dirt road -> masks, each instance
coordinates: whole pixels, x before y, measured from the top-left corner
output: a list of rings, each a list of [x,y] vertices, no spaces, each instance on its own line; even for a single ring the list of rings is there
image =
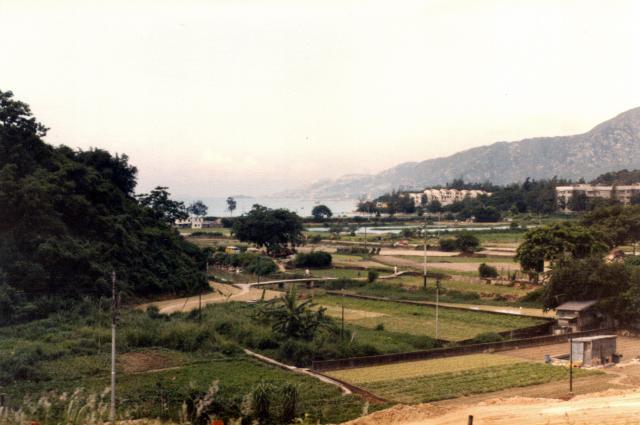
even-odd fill
[[[576,397],[568,401],[561,400],[517,397],[511,398],[497,398],[473,405],[468,405],[455,408],[425,404],[414,406],[398,406],[349,422],[350,425],[392,424],[397,425],[458,425],[468,423],[469,414],[474,416],[474,425],[575,425],[640,424],[640,391],[631,391],[612,390],[601,393]]]
[[[202,306],[215,303],[220,303],[232,301],[238,301],[245,302],[256,301],[262,298],[263,294],[263,289],[251,286],[253,284],[239,284],[231,285],[214,282],[210,282],[213,292],[202,295],[201,300]],[[199,296],[186,297],[148,303],[139,306],[142,310],[152,305],[158,307],[160,313],[167,314],[178,312],[188,312],[197,309],[200,304]],[[272,299],[281,296],[281,292],[270,290],[264,290],[264,299]]]

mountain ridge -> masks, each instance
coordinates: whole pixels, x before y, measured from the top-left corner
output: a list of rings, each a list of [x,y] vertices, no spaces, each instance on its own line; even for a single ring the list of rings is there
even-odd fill
[[[373,197],[394,189],[421,189],[427,186],[444,184],[460,177],[470,182],[480,182],[489,181],[496,184],[505,184],[522,181],[528,177],[536,179],[558,177],[573,179],[591,179],[603,173],[623,169],[640,168],[640,107],[636,107],[594,126],[590,131],[575,135],[526,138],[518,141],[500,141],[487,145],[475,147],[447,156],[416,162],[405,162],[375,174],[368,175],[350,174],[334,179],[324,179],[298,190],[283,192],[281,196],[303,197],[317,199],[355,199],[362,196]]]

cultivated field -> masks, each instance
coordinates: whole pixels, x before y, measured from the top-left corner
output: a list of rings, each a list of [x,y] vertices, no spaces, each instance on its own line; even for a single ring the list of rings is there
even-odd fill
[[[389,378],[398,379],[414,378],[481,368],[518,363],[522,362],[522,360],[511,357],[494,354],[474,354],[470,355],[397,363],[384,365],[329,371],[326,375],[357,385],[367,384],[389,380]]]
[[[366,317],[355,319],[344,319],[351,325],[372,329],[382,325],[388,331],[413,335],[435,337],[435,308],[431,307],[416,306],[384,301],[363,300],[344,297],[325,295],[315,299],[316,303],[330,307],[343,305],[347,308],[357,310],[384,314],[384,316],[376,317]],[[441,308],[439,312],[439,338],[447,340],[456,341],[472,338],[482,333],[506,331],[536,325],[543,322],[536,319],[525,317],[490,314],[472,311],[462,311]],[[335,309],[328,312],[335,317],[340,317]]]
[[[392,401],[404,403],[421,403],[447,399],[474,394],[487,393],[513,387],[521,387],[555,381],[568,379],[569,370],[561,366],[553,366],[540,363],[527,362],[507,363],[501,365],[469,369],[400,379],[391,378],[384,380],[363,383],[360,386],[379,396]],[[574,378],[578,379],[582,377],[603,372],[591,371],[577,368],[574,372]]]

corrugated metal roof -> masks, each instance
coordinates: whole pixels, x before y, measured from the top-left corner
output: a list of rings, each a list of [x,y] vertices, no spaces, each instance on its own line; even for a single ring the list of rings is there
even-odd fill
[[[589,308],[598,302],[594,300],[592,301],[572,301],[564,303],[556,308],[556,310],[578,311],[582,311]]]

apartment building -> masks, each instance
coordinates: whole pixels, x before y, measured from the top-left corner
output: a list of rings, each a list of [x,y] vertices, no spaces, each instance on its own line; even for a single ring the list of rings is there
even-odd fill
[[[409,193],[409,195],[413,200],[416,206],[421,205],[422,197],[425,196],[429,204],[435,200],[439,201],[443,205],[448,205],[458,201],[462,201],[466,198],[476,198],[481,195],[492,195],[488,192],[480,190],[466,190],[450,189],[444,188],[446,189],[427,189],[422,192],[417,192]]]
[[[640,195],[640,183],[636,183],[631,185],[608,186],[602,185],[580,184],[565,186],[560,186],[556,187],[556,194],[559,205],[567,206],[569,201],[575,193],[584,193],[587,198],[594,198],[613,199],[625,204],[630,204],[632,196]]]

